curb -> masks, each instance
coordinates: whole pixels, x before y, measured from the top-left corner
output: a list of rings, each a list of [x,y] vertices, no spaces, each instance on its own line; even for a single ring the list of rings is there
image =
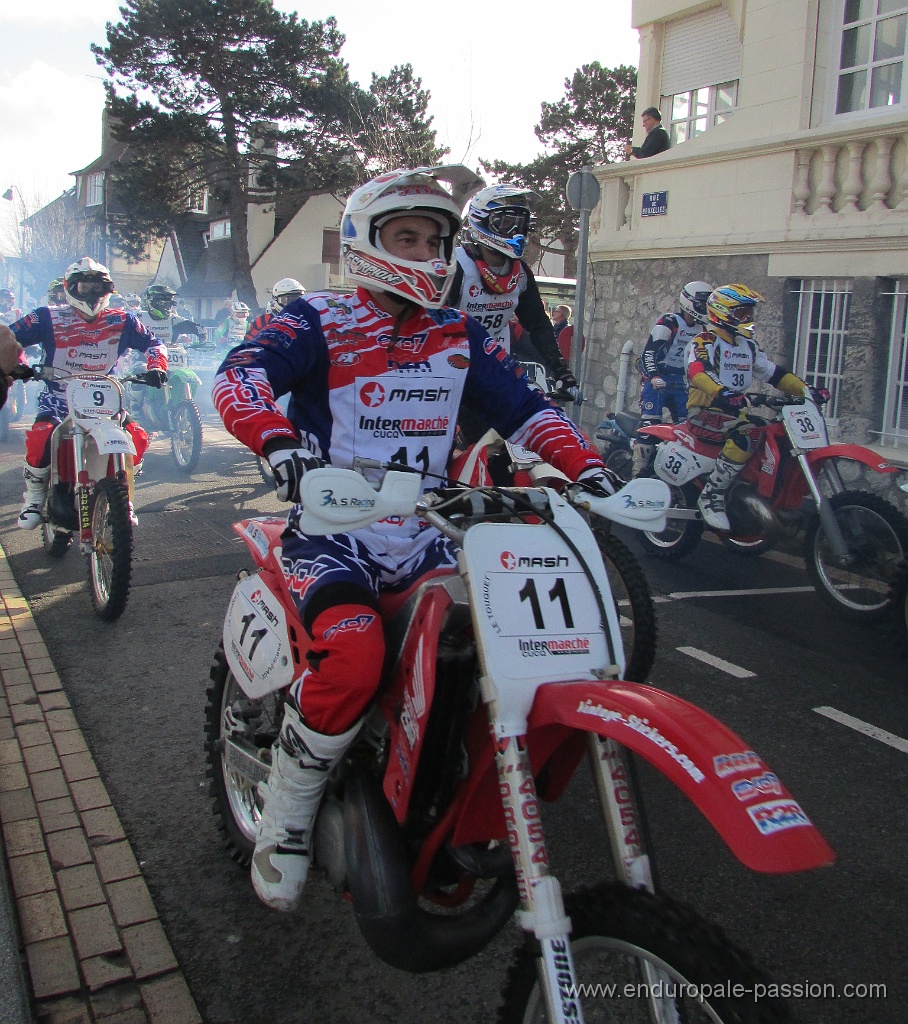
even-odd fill
[[[16,583],[0,545],[0,799],[1,851],[5,856],[35,1019],[42,1024],[202,1024],[202,1020],[168,941],[135,858],[29,608]]]

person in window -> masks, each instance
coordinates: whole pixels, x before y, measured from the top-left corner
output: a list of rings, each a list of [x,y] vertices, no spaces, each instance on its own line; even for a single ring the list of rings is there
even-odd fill
[[[641,146],[635,147],[630,143],[625,144],[625,155],[627,159],[635,158],[640,159],[648,158],[670,149],[670,140],[667,132],[661,125],[662,115],[657,107],[649,107],[642,112],[641,120],[647,134],[646,138]]]

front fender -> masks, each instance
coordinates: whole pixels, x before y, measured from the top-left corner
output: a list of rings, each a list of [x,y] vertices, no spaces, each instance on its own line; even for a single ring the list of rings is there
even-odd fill
[[[806,452],[808,462],[812,464],[818,464],[833,458],[842,458],[860,462],[877,472],[884,473],[895,473],[900,472],[902,467],[895,466],[880,458],[878,454],[863,446],[849,443],[843,443],[830,445],[815,449],[811,449]]]
[[[99,452],[106,454],[128,454],[135,456],[136,452],[135,445],[129,433],[113,420],[107,419],[97,419],[88,424],[83,421],[82,425],[86,432],[93,440]]]
[[[770,768],[736,734],[706,712],[676,696],[645,685],[621,682],[545,684],[538,690],[528,722],[528,733],[555,724],[611,738],[646,759],[680,789],[701,810],[738,859],[751,869],[769,873],[793,872],[830,864],[836,858],[832,849]]]

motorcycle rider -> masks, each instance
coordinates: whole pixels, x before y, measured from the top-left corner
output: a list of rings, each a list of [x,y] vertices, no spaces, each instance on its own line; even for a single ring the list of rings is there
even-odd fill
[[[236,346],[243,341],[248,328],[248,320],[250,311],[249,306],[240,301],[233,301],[229,314],[215,331],[215,343],[221,346]]]
[[[286,305],[305,294],[305,287],[297,279],[285,278],[275,283],[271,291],[271,297],[266,308],[253,319],[244,337],[244,341],[249,341],[270,322],[272,318],[280,313]]]
[[[180,335],[194,335],[197,341],[207,337],[205,330],[191,320],[175,314],[176,292],[167,285],[151,285],[140,295],[141,307],[140,319],[165,345],[172,345]]]
[[[12,289],[6,288],[0,289],[0,323],[10,325],[22,316],[22,311],[15,306],[15,295]]]
[[[733,481],[750,457],[757,430],[747,418],[745,393],[755,379],[768,383],[783,393],[798,397],[812,397],[807,384],[785,367],[772,362],[754,339],[754,311],[763,296],[742,284],[735,283],[715,288],[706,300],[707,329],[693,338],[688,350],[687,370],[690,387],[687,405],[689,428],[695,436],[722,446],[715,465],[698,500],[698,507],[707,526],[727,532],[731,527],[725,511],[725,497]]]
[[[663,410],[667,408],[674,423],[681,422],[685,418],[688,393],[686,370],[686,346],[702,328],[706,315],[706,301],[712,291],[712,286],[702,281],[693,281],[685,285],[680,294],[678,311],[661,315],[654,325],[640,357],[641,380],[640,405],[641,418],[639,428],[663,422]],[[646,436],[638,433],[633,440],[633,476],[638,475],[652,460],[654,445]]]
[[[41,362],[72,372],[108,373],[127,348],[146,353],[147,379],[158,388],[167,378],[167,348],[131,312],[107,309],[113,285],[108,269],[87,256],[68,266],[63,279],[67,305],[63,307],[40,307],[19,319],[8,329],[23,346],[40,345],[42,350]],[[24,503],[16,525],[24,529],[40,527],[50,467],[50,438],[54,429],[69,413],[64,382],[47,382],[38,399],[37,415],[33,425],[26,433],[25,482]],[[134,464],[138,472],[148,443],[148,434],[136,423],[128,419],[124,425],[132,437],[136,450]],[[131,502],[130,517],[137,522]]]
[[[533,210],[539,198],[537,194],[516,184],[503,183],[482,189],[468,203],[463,243],[456,248],[457,269],[449,298],[450,304],[478,319],[504,352],[510,352],[509,321],[516,316],[541,361],[556,382],[556,389],[572,393],[575,400],[580,397],[578,383],[558,347],[553,326],[539,292],[532,269],[521,259],[534,223]],[[464,415],[462,425],[468,440],[475,440],[487,429],[474,415]]]
[[[271,464],[279,499],[298,502],[304,472],[325,463],[350,468],[356,456],[420,468],[427,488],[445,474],[461,400],[469,398],[501,435],[535,450],[574,480],[581,479],[600,494],[615,489],[599,455],[565,416],[519,378],[512,360],[476,321],[444,303],[455,273],[454,244],[464,199],[479,181],[465,166],[392,171],[356,189],[347,201],[340,230],[346,275],[358,285],[353,294],[315,293],[291,302],[255,338],[230,352],[216,375],[212,399],[228,430]],[[415,517],[384,521],[353,533],[310,537],[299,532],[299,506],[290,511],[282,555],[284,569],[310,642],[306,667],[291,687],[268,781],[263,787],[264,803],[251,870],[253,885],[261,900],[275,909],[290,910],[300,901],[309,866],[308,833],[330,770],[348,748],[379,683],[385,644],[377,602],[379,591],[407,592],[427,573],[451,570],[457,562],[454,544]],[[290,392],[288,416],[279,411],[275,400]]]
[[[48,286],[47,292],[48,306],[65,306],[67,302],[62,278],[58,279],[54,279]]]

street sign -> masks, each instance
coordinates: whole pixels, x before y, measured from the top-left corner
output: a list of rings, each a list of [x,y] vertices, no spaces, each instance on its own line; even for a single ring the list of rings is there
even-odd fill
[[[572,173],[568,180],[566,190],[566,198],[574,210],[581,211],[592,211],[599,202],[601,191],[600,186],[594,174],[588,168],[584,168],[579,171]]]
[[[652,216],[663,215],[667,214],[668,191],[659,191],[661,192],[643,193],[642,199],[641,216],[643,217]]]

